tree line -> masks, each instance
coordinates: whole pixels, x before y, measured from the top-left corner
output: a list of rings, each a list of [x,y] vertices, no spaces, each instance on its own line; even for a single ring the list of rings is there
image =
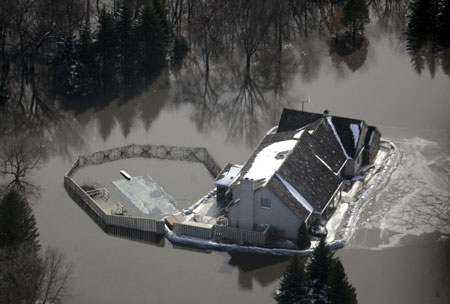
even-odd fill
[[[410,5],[410,16],[406,31],[407,43],[407,49],[412,59],[413,66],[418,74],[422,73],[423,69],[427,66],[433,78],[437,67],[440,63],[444,73],[450,75],[450,36],[448,33],[450,26],[450,0],[413,0]]]
[[[68,95],[84,96],[102,90],[111,91],[118,87],[127,88],[138,87],[144,85],[154,78],[167,63],[166,58],[171,54],[172,63],[182,59],[187,50],[182,37],[178,37],[171,40],[170,26],[166,18],[167,13],[164,4],[161,0],[150,0],[132,8],[127,1],[123,1],[119,8],[112,11],[103,8],[98,15],[98,24],[96,30],[86,26],[81,29],[79,37],[64,37],[57,46],[57,53],[53,65],[56,71],[56,79],[61,81],[57,85]]]
[[[56,96],[85,96],[101,92],[113,92],[117,93],[118,89],[143,86],[153,79],[169,63],[176,63],[182,59],[187,51],[187,45],[182,35],[173,35],[172,28],[167,19],[166,5],[164,0],[152,0],[114,1],[114,8],[101,8],[98,0],[94,11],[90,0],[38,0],[23,0],[19,1],[5,0],[0,3],[0,104],[5,110],[7,105],[16,112],[25,113],[31,108],[39,110],[39,114],[46,114],[55,106],[50,103]],[[23,93],[25,87],[31,87],[31,97]]]
[[[324,238],[321,238],[320,242],[315,248],[309,262],[307,263],[306,268],[298,256],[295,255],[291,260],[280,282],[280,287],[275,293],[275,300],[280,304],[320,303],[335,304],[357,304],[357,298],[355,288],[349,283],[343,266],[339,259],[333,257],[333,253],[330,248],[325,242]]]

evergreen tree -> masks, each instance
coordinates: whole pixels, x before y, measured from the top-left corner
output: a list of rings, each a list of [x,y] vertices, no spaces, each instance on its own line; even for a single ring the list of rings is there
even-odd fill
[[[343,23],[348,29],[351,34],[354,42],[359,31],[364,31],[366,24],[370,22],[369,16],[369,12],[367,4],[365,0],[348,0],[348,2],[344,5],[343,10]]]
[[[27,201],[22,195],[15,190],[11,189],[7,193],[0,201],[0,248],[11,247],[22,245],[29,245],[35,248],[36,253],[39,249],[38,236],[39,236],[34,216],[32,210]]]
[[[439,9],[438,0],[413,0],[410,5],[411,14],[409,22],[408,21],[407,35],[416,37],[420,39],[425,39],[429,38],[437,33],[438,25],[438,15]]]
[[[143,67],[146,73],[154,74],[158,73],[162,66],[164,65],[168,39],[165,31],[161,25],[160,19],[156,13],[152,5],[148,4],[144,7],[139,20],[138,31],[138,35],[141,46],[141,52],[143,63]]]
[[[176,37],[174,41],[173,52],[171,59],[172,63],[177,64],[181,63],[184,58],[189,50],[189,48],[188,44],[186,40],[183,36],[178,36],[180,37]]]
[[[311,244],[310,239],[310,238],[305,222],[303,222],[299,228],[297,236],[297,246],[302,250],[310,247]]]
[[[330,274],[329,281],[328,297],[330,301],[330,304],[356,304],[357,300],[355,288],[349,283],[342,264],[339,259],[335,262]]]
[[[301,264],[297,255],[294,255],[291,259],[289,264],[282,278],[280,283],[280,287],[276,294],[275,299],[279,304],[283,304],[300,303],[304,302],[307,298],[306,274],[305,273],[303,264]]]
[[[161,29],[163,34],[167,37],[169,36],[170,32],[170,28],[169,23],[167,20],[167,11],[163,2],[164,1],[158,0],[152,0],[152,6],[155,12],[158,17],[160,26]]]
[[[443,43],[446,44],[446,47],[449,47],[450,43],[450,36],[448,32],[450,28],[450,0],[445,0],[443,4],[442,12],[439,17],[439,26],[440,36],[442,40]]]
[[[85,96],[92,93],[96,90],[96,81],[98,78],[97,72],[98,70],[98,66],[96,60],[96,54],[93,42],[92,42],[90,30],[86,25],[80,32],[80,38],[78,42],[76,47],[77,51],[76,74],[77,82],[74,88],[74,92],[81,96]]]
[[[111,13],[107,12],[105,8],[103,8],[99,16],[99,29],[97,33],[97,50],[99,58],[99,67],[100,73],[99,75],[103,83],[103,86],[107,85],[113,87],[115,82],[116,64],[116,42],[115,23],[113,15]]]
[[[73,37],[67,37],[65,38],[60,38],[56,46],[56,52],[55,57],[52,63],[54,70],[53,69],[54,77],[54,82],[58,90],[65,94],[71,94],[73,86],[73,74],[74,70],[76,53],[74,44]]]
[[[334,263],[333,254],[330,248],[325,242],[325,238],[322,237],[318,245],[314,250],[307,268],[310,280],[310,284],[313,290],[313,293],[316,298],[321,298],[325,296],[325,291],[327,287],[330,272],[331,272]]]
[[[128,85],[135,67],[136,54],[137,46],[137,40],[133,24],[132,12],[128,5],[126,1],[124,1],[119,11],[117,18],[116,28],[116,32],[118,40],[118,50],[119,52],[122,75],[125,85]]]

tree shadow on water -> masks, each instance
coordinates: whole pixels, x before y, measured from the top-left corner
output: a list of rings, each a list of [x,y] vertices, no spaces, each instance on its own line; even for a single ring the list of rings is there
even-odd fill
[[[369,41],[364,35],[358,35],[355,37],[348,33],[341,35],[339,35],[329,41],[329,53],[333,62],[336,67],[340,67],[341,63],[345,63],[350,70],[354,72],[361,68],[364,64],[367,58]]]
[[[253,254],[248,254],[228,253],[232,257],[228,262],[228,266],[237,267],[238,271],[238,280],[239,288],[243,290],[252,290],[254,281],[258,282],[259,286],[265,287],[276,281],[282,276],[286,266],[286,264],[289,260],[289,257],[272,256]]]

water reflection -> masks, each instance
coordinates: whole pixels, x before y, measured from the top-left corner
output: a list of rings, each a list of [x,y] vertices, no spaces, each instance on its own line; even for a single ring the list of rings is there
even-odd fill
[[[1,187],[6,190],[10,188],[14,188],[29,198],[39,196],[41,188],[29,181],[29,175],[40,167],[43,151],[42,142],[38,139],[20,133],[13,137],[11,136],[1,138],[2,144],[0,147],[0,176],[5,176],[5,184]]]
[[[233,267],[237,267],[238,271],[238,285],[241,290],[252,290],[254,281],[258,282],[259,285],[264,287],[269,285],[278,280],[285,270],[286,263],[290,258],[264,255],[244,254],[238,254],[228,253],[232,257],[227,263]]]
[[[345,63],[349,69],[353,72],[361,68],[364,64],[367,58],[369,41],[366,37],[361,36],[354,42],[349,43],[349,39],[344,37],[339,39],[340,38],[332,39],[330,42],[330,47],[329,51],[333,64],[336,69],[341,69],[341,64]]]
[[[420,75],[426,67],[429,71],[433,79],[439,64],[442,68],[442,71],[449,76],[450,68],[450,39],[448,33],[448,27],[450,24],[450,4],[447,0],[445,3],[438,3],[438,0],[428,1],[419,0],[411,3],[410,7],[411,11],[406,33],[407,37],[407,50],[411,57],[411,63],[416,72]]]

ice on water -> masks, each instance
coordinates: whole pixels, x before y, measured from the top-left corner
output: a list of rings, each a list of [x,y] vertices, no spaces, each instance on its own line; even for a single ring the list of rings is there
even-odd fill
[[[167,215],[174,214],[178,212],[175,201],[169,194],[165,192],[163,188],[156,183],[149,175],[142,177],[143,176],[134,177],[130,180],[125,179],[111,182],[141,213],[147,217],[155,218],[159,219]]]
[[[414,138],[396,141],[402,157],[398,166],[385,187],[364,207],[356,225],[356,234],[352,241],[353,245],[384,248],[397,245],[404,236],[417,236],[427,233],[439,232],[443,234],[450,234],[450,189],[449,185],[450,167],[450,159],[448,151],[438,143],[420,138]],[[378,231],[377,235],[369,231]]]

